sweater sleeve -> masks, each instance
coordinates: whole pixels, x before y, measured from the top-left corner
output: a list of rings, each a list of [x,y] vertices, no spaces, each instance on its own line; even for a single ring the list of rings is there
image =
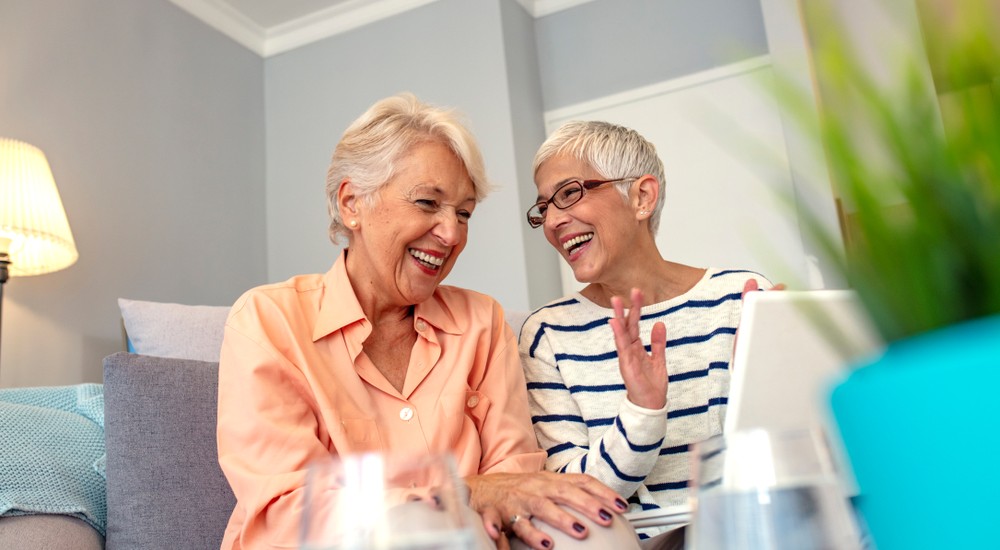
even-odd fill
[[[532,420],[539,443],[548,455],[545,467],[551,471],[573,473],[586,473],[598,479],[626,498],[634,494],[643,483],[658,459],[666,427],[666,407],[659,410],[644,409],[624,400],[602,436],[591,445],[588,434],[588,427],[576,399],[588,398],[601,399],[599,393],[595,394],[606,381],[595,380],[594,386],[569,388],[563,378],[544,327],[540,327],[541,334],[522,334],[521,359],[525,370]]]

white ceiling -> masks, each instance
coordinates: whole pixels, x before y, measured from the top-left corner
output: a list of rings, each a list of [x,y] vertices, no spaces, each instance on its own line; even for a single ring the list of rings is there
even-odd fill
[[[431,3],[438,0],[170,0],[175,4],[264,58],[412,9]],[[540,17],[593,0],[516,0],[534,17]]]

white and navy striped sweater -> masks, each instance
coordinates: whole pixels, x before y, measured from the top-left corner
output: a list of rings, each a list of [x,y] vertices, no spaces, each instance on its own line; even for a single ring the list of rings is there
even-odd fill
[[[666,408],[659,410],[642,409],[627,400],[609,320],[614,311],[598,306],[578,293],[549,303],[528,317],[520,334],[519,349],[526,376],[533,424],[540,446],[547,451],[546,470],[591,474],[629,500],[630,512],[687,503],[690,472],[688,445],[722,432],[730,381],[729,366],[741,310],[741,292],[746,281],[754,277],[762,289],[773,286],[761,275],[752,271],[707,269],[705,276],[689,292],[667,301],[643,307],[640,323],[641,339],[648,344],[653,323],[663,320],[667,329],[666,359],[669,377]],[[642,536],[657,533],[643,530]]]

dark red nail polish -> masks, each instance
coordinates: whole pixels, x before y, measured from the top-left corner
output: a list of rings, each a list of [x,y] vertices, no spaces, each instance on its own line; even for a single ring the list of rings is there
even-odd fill
[[[624,500],[620,499],[616,499],[616,504],[620,510],[626,510],[628,507],[628,505]]]
[[[573,528],[576,532],[581,533],[585,532],[585,528],[582,524],[578,523],[575,523],[573,524]]]
[[[613,518],[612,517],[611,513],[606,510],[602,509],[599,512],[600,517],[605,520],[610,520]]]
[[[543,546],[546,548],[550,548],[552,543],[551,542],[551,541],[547,539],[543,539],[541,542],[542,546]]]

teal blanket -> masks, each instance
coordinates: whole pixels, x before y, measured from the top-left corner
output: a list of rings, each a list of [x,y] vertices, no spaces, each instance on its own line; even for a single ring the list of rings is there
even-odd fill
[[[0,516],[46,513],[71,515],[84,520],[105,536],[107,513],[106,501],[103,386],[98,384],[82,384],[73,386],[0,389]]]

